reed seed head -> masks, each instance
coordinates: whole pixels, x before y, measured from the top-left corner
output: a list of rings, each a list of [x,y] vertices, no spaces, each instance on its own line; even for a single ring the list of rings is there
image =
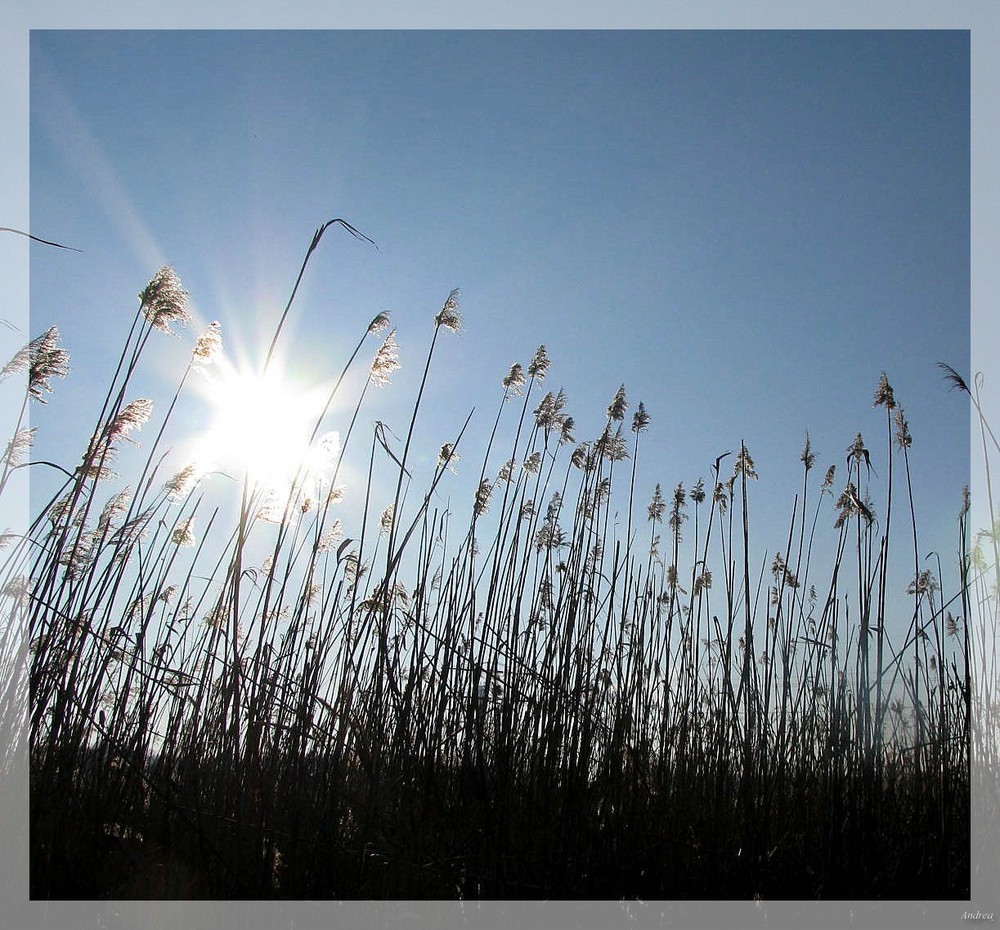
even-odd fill
[[[641,400],[633,416],[632,425],[632,432],[637,433],[643,431],[647,428],[650,421],[650,417],[647,412],[643,402]]]
[[[612,421],[622,421],[628,406],[624,385],[621,385],[615,394],[610,404],[607,409],[608,418]]]
[[[383,311],[378,314],[370,323],[367,330],[367,335],[374,335],[384,330],[389,325],[390,316],[388,311]]]
[[[543,380],[551,364],[547,354],[546,346],[542,344],[537,349],[527,369],[528,376],[536,380]]]
[[[171,328],[172,323],[188,325],[191,319],[188,309],[187,294],[172,267],[164,266],[157,271],[146,287],[138,296],[141,303],[141,309],[146,319],[153,328],[170,335],[176,335]]]
[[[105,505],[99,518],[98,523],[99,531],[105,531],[112,523],[116,519],[126,512],[129,503],[131,499],[131,488],[125,487],[110,498]]]
[[[706,493],[704,489],[704,483],[702,478],[699,478],[695,485],[690,492],[691,499],[697,504],[703,503],[706,498]]]
[[[177,525],[171,535],[171,539],[174,544],[180,547],[193,547],[196,542],[196,538],[194,528],[194,517],[190,517]]]
[[[737,456],[734,467],[734,476],[742,474],[747,478],[757,479],[758,478],[753,460],[746,446],[741,443],[741,449]]]
[[[201,369],[207,368],[216,362],[222,354],[223,347],[221,325],[218,321],[214,321],[209,324],[208,329],[198,338],[192,353],[192,364]]]
[[[69,372],[69,355],[67,351],[59,347],[59,332],[57,326],[52,326],[46,332],[29,343],[27,363],[28,367],[28,390],[31,397],[42,403],[46,402],[43,394],[52,393],[50,379],[58,377],[63,379]],[[9,365],[19,364],[20,352]]]
[[[888,381],[886,373],[883,371],[880,377],[874,394],[873,405],[875,407],[883,406],[888,410],[892,410],[896,405],[893,390]]]
[[[666,502],[663,496],[660,483],[656,483],[653,496],[650,503],[647,508],[648,518],[650,522],[662,522],[663,515],[665,511]]]
[[[10,469],[18,467],[23,461],[25,455],[32,445],[38,427],[18,429],[7,444],[3,459],[6,467]]]
[[[800,460],[803,464],[806,472],[810,471],[814,465],[816,456],[812,451],[810,438],[807,431],[805,438],[804,446],[800,455]]]
[[[200,478],[199,468],[192,463],[187,465],[165,482],[164,487],[170,501],[175,502],[182,500],[195,488]]]
[[[459,310],[459,304],[458,300],[459,290],[457,288],[452,290],[441,309],[435,317],[435,323],[437,327],[442,327],[456,333],[460,332],[462,325],[462,320]]]
[[[487,511],[493,490],[493,486],[489,480],[484,478],[480,483],[475,495],[474,504],[474,514],[477,518]]]
[[[119,439],[132,442],[128,435],[133,431],[140,429],[148,421],[153,409],[152,399],[142,398],[128,403],[112,420],[108,428],[107,437],[108,442],[113,442]]]
[[[372,381],[378,388],[390,384],[390,375],[400,368],[398,346],[395,339],[396,333],[395,329],[388,334],[373,360],[370,371]]]
[[[912,436],[910,433],[908,422],[905,416],[904,410],[901,406],[897,406],[895,415],[896,435],[896,441],[899,446],[904,449],[909,449],[912,445]]]
[[[20,348],[15,354],[4,366],[0,371],[0,381],[4,380],[11,375],[18,374],[26,370],[29,364],[31,356],[31,342]]]
[[[504,378],[502,383],[504,388],[511,394],[517,396],[522,393],[522,389],[525,383],[525,377],[523,369],[520,363],[514,363],[511,367],[508,373]]]

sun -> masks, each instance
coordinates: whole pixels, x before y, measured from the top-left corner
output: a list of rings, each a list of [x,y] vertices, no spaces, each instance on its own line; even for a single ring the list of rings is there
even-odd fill
[[[277,365],[262,373],[221,363],[206,379],[205,393],[210,409],[210,422],[196,443],[196,459],[212,468],[274,488],[289,487],[296,478],[301,479],[329,465],[339,448],[335,435],[328,433],[316,440],[312,438],[324,409],[326,391],[304,387],[285,376]]]

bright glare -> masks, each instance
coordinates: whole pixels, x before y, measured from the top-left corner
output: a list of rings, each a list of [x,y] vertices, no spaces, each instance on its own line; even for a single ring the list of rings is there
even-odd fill
[[[246,474],[250,480],[276,487],[287,486],[303,468],[312,474],[328,465],[338,451],[338,444],[332,433],[322,437],[310,446],[309,441],[325,399],[321,393],[308,391],[286,381],[274,367],[265,374],[241,372],[226,366],[226,370],[216,372],[210,381],[207,392],[214,414],[212,421],[200,440],[197,458],[238,478]]]

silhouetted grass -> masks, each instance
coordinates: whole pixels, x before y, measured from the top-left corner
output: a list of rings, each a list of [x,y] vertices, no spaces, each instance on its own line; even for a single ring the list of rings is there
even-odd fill
[[[161,269],[143,292],[85,455],[22,538],[9,540],[2,581],[5,657],[16,662],[17,631],[29,631],[30,694],[8,693],[6,707],[30,709],[32,897],[44,898],[216,897],[221,898],[967,898],[970,879],[970,742],[981,760],[996,762],[995,551],[969,552],[966,505],[955,533],[961,588],[951,592],[917,560],[908,424],[883,374],[875,392],[888,424],[879,480],[860,433],[848,447],[847,475],[818,477],[807,437],[784,550],[764,560],[749,545],[756,467],[744,441],[716,461],[706,478],[638,504],[641,440],[651,421],[642,403],[628,421],[625,387],[613,397],[594,440],[576,443],[564,393],[543,392],[550,361],[544,347],[502,379],[498,412],[481,449],[458,428],[421,484],[414,477],[422,399],[438,342],[461,325],[456,291],[434,317],[419,390],[398,440],[382,422],[363,436],[358,415],[370,385],[384,385],[397,365],[394,332],[375,351],[341,446],[319,471],[303,467],[279,500],[244,475],[235,511],[219,501],[218,486],[190,469],[164,475],[166,423],[194,368],[215,364],[219,331],[201,339],[126,495],[110,471],[123,441],[156,421],[148,401],[127,399],[154,332],[187,320],[184,291],[171,269]],[[51,329],[7,368],[27,372],[25,402],[48,391],[69,362]],[[349,454],[367,477],[361,518],[348,528],[338,518],[337,473]],[[894,642],[887,622],[900,604],[887,582],[891,559],[907,564],[914,557],[905,639]],[[466,509],[441,510],[436,491],[459,459],[479,483]],[[333,390],[342,402],[346,374],[388,320],[381,313],[368,327]],[[29,437],[15,438],[2,473],[5,481]],[[813,556],[819,536],[833,540],[829,565]],[[624,537],[615,526],[621,500],[628,512]]]

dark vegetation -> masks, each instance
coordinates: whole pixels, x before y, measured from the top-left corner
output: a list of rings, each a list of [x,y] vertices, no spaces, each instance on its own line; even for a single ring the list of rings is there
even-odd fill
[[[209,478],[188,467],[163,475],[169,404],[126,491],[110,471],[124,440],[155,422],[149,401],[130,400],[131,382],[157,331],[187,321],[186,296],[171,269],[161,269],[146,287],[85,454],[22,537],[8,537],[3,571],[4,657],[15,662],[21,631],[30,646],[29,694],[7,694],[7,708],[28,702],[31,772],[31,894],[38,898],[844,898],[968,898],[970,885],[970,748],[994,760],[996,535],[982,533],[970,554],[967,495],[955,530],[959,590],[942,591],[941,573],[922,569],[913,514],[909,426],[884,374],[874,397],[886,416],[878,480],[860,433],[847,449],[846,476],[818,476],[807,438],[783,551],[761,562],[749,549],[755,465],[743,442],[714,463],[709,480],[637,501],[637,466],[650,416],[618,391],[593,442],[576,442],[564,395],[542,389],[549,362],[544,346],[505,376],[495,424],[479,453],[461,428],[421,487],[412,476],[421,399],[438,341],[461,326],[455,292],[434,317],[423,377],[405,432],[391,442],[381,423],[365,438],[358,415],[368,388],[385,384],[398,362],[384,314],[372,321],[344,370],[349,373],[371,338],[381,339],[342,443],[319,475],[302,469],[278,501],[246,473],[230,526]],[[26,372],[25,409],[67,371],[68,358],[52,328],[16,355],[4,373]],[[360,525],[347,529],[337,520],[339,463],[353,451],[368,479]],[[434,491],[459,458],[481,476],[466,512],[442,511]],[[221,350],[217,326],[199,340],[176,395]],[[7,449],[0,489],[19,466],[32,434],[20,427]],[[887,585],[890,555],[913,569],[906,596]],[[820,536],[833,537],[828,563],[813,558]],[[388,476],[394,495],[378,503],[373,489]],[[887,629],[902,611],[905,637],[895,642]],[[949,369],[950,378],[976,403],[976,392]],[[984,422],[984,453],[997,446]]]

